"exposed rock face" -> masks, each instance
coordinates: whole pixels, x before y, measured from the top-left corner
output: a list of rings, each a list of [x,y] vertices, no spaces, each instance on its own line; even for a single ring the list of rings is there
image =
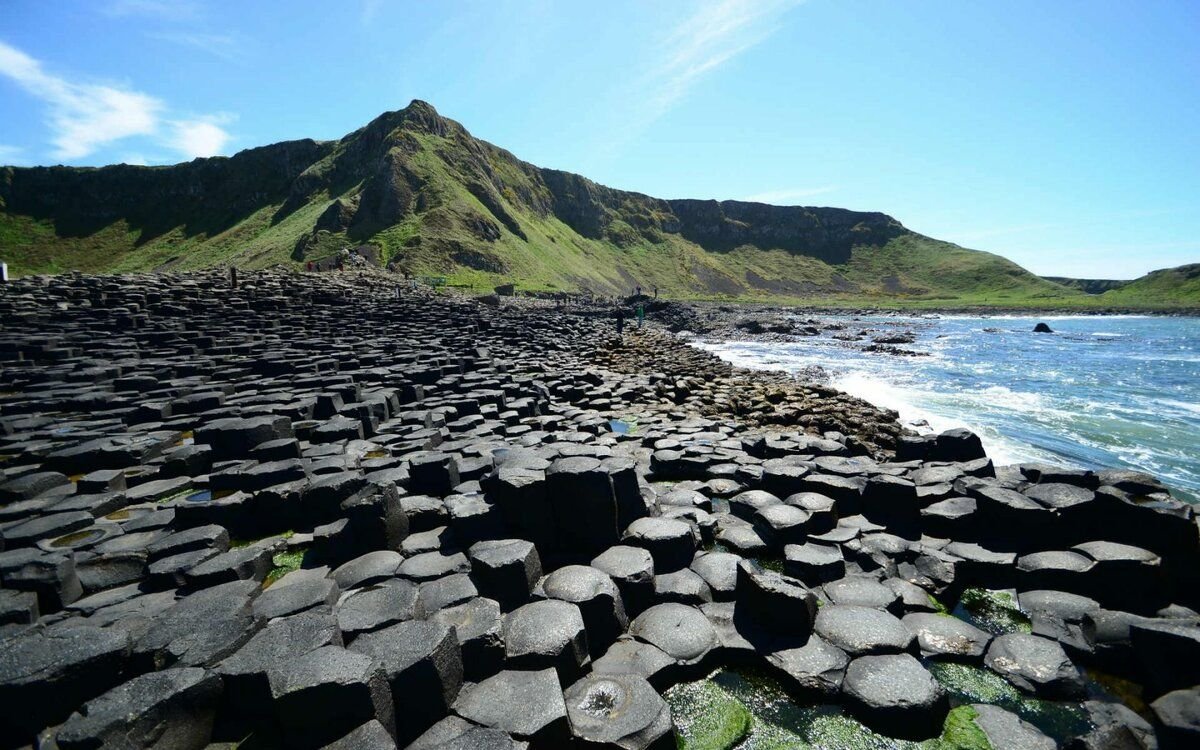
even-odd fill
[[[702,258],[704,251],[721,253],[744,245],[842,264],[849,260],[852,248],[878,246],[910,232],[888,215],[832,208],[784,207],[735,201],[665,200],[599,185],[578,175],[534,166],[493,145],[472,137],[460,124],[441,116],[426,102],[416,101],[400,111],[388,112],[336,142],[293,141],[168,167],[115,166],[98,168],[0,168],[0,213],[51,222],[58,239],[87,237],[115,226],[138,232],[128,251],[174,232],[189,238],[211,238],[237,227],[254,213],[268,209],[271,227],[305,209],[305,218],[290,222],[295,238],[292,260],[319,261],[349,246],[388,247],[388,258],[396,267],[463,268],[506,274],[511,262],[493,248],[501,239],[529,242],[529,224],[558,219],[584,238],[623,247],[660,244],[672,238],[693,243],[703,250],[686,264],[695,283],[708,290],[737,294],[749,288],[793,292],[817,289],[819,285],[764,278],[753,271],[743,279]],[[602,269],[610,287],[623,288],[633,276],[624,268]],[[407,226],[402,240],[376,238],[381,231]],[[106,268],[115,258],[90,259],[91,267]],[[836,290],[855,288],[835,273]]]
[[[497,305],[412,290],[392,275],[350,271],[342,274],[243,272],[235,289],[224,273],[33,277],[0,286],[0,707],[0,747],[203,747],[253,737],[257,747],[673,747],[672,718],[655,692],[738,665],[771,669],[795,693],[838,704],[888,737],[931,738],[944,729],[955,669],[1005,681],[1033,696],[1079,702],[1086,692],[1082,667],[1096,665],[1143,686],[1163,738],[1194,739],[1200,591],[1190,576],[1200,565],[1195,511],[1143,473],[993,466],[974,436],[961,430],[909,441],[889,414],[826,388],[740,370],[651,327],[615,338],[610,321],[508,297]],[[1038,734],[1006,715],[983,711],[981,731],[1042,748]],[[1123,712],[1095,707],[1087,747],[1104,746]],[[937,611],[959,603],[962,619]]]

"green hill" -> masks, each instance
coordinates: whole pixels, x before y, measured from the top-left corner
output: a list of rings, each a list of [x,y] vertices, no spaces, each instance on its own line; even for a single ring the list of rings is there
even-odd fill
[[[294,141],[168,167],[0,168],[0,254],[16,275],[77,270],[92,272],[187,269],[230,263],[249,268],[326,259],[346,247],[371,246],[383,264],[415,274],[447,276],[450,282],[482,289],[510,281],[525,289],[627,292],[636,284],[678,297],[762,299],[928,305],[971,304],[1062,306],[1091,303],[1087,294],[1037,277],[999,256],[963,248],[916,234],[885,214],[832,208],[786,207],[735,201],[667,200],[611,189],[571,173],[539,168],[475,137],[421,101],[387,114],[336,142]]]
[[[1154,271],[1098,296],[1107,305],[1122,305],[1200,308],[1200,264],[1190,264],[1177,267]]]

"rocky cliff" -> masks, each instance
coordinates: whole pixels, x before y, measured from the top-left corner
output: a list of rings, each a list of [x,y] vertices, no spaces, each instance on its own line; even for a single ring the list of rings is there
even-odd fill
[[[448,275],[453,282],[482,286],[509,280],[527,288],[609,292],[656,285],[674,294],[795,296],[826,293],[919,296],[954,295],[1068,296],[1078,293],[1039,279],[1001,258],[921,237],[883,213],[728,201],[666,200],[602,186],[576,174],[536,167],[481,139],[417,100],[334,142],[294,141],[168,167],[6,168],[0,173],[0,248],[16,272],[189,268],[228,263],[257,266],[322,259],[348,246],[371,245],[382,262],[413,273]]]

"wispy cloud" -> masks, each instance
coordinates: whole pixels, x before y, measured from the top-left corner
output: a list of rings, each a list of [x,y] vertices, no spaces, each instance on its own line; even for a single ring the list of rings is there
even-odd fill
[[[147,17],[170,21],[178,21],[196,19],[200,14],[200,8],[198,4],[189,0],[113,0],[101,9],[105,14],[116,17],[135,16]]]
[[[779,27],[783,15],[805,0],[704,0],[689,7],[694,9],[653,41],[653,47],[644,59],[637,62],[639,71],[612,92],[616,105],[605,108],[605,115],[618,124],[606,128],[602,136],[591,151],[591,167],[613,156],[679,103],[710,74],[765,40]]]
[[[22,147],[4,144],[0,144],[0,165],[8,165],[13,166],[28,164],[25,151]]]
[[[232,61],[240,57],[245,45],[239,38],[229,34],[220,34],[184,31],[157,31],[145,33],[147,37],[153,39],[181,46],[185,46],[203,51],[225,60]]]
[[[219,125],[231,120],[230,115],[164,118],[168,108],[160,99],[122,86],[88,82],[75,82],[47,72],[40,61],[0,41],[0,74],[8,77],[47,106],[47,124],[51,132],[52,158],[68,161],[81,159],[114,142],[137,136],[153,138],[187,158],[213,155],[224,148],[230,137]]]
[[[705,3],[694,13],[684,19],[665,36],[662,43],[662,58],[642,80],[647,91],[647,117],[652,120],[662,115],[683,98],[703,77],[769,37],[776,28],[780,16],[804,0],[721,0],[714,3]]]
[[[838,186],[824,186],[812,188],[790,188],[758,193],[738,199],[749,202],[757,202],[771,204],[785,204],[806,198],[829,193],[838,190]]]

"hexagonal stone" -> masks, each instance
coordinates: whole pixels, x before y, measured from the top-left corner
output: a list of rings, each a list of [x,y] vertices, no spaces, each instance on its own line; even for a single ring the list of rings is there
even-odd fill
[[[664,603],[649,608],[631,623],[627,634],[656,647],[673,659],[678,667],[677,674],[698,674],[704,671],[714,650],[719,644],[716,632],[707,617],[699,610],[690,606],[673,603]]]
[[[591,561],[591,565],[605,573],[613,579],[621,593],[627,615],[634,616],[652,604],[653,595],[654,563],[650,552],[644,548],[621,545],[614,545]]]
[[[463,684],[463,663],[460,646],[454,629],[439,623],[415,620],[398,624],[382,630],[361,635],[350,647],[351,651],[369,656],[382,666],[395,701],[395,734],[398,744],[403,745],[413,740],[446,714],[458,696]]]
[[[1158,698],[1150,706],[1159,727],[1159,737],[1163,750],[1179,750],[1196,747],[1200,740],[1200,686],[1189,689],[1172,691]]]
[[[848,605],[827,605],[818,609],[813,629],[823,638],[853,656],[896,653],[912,650],[916,636],[897,618],[885,611],[872,608]]]
[[[949,709],[949,703],[944,691],[931,674],[910,654],[861,656],[853,660],[847,667],[843,683],[843,693],[852,712],[869,727],[885,735],[909,739],[926,739],[939,734]]]
[[[418,595],[418,588],[408,580],[390,579],[374,585],[348,592],[337,605],[336,612],[338,625],[348,643],[361,634],[381,629],[403,621],[422,618],[426,611]]]
[[[750,490],[736,495],[728,500],[730,513],[747,522],[752,522],[756,514],[759,510],[770,506],[782,504],[782,500],[774,494],[760,490]]]
[[[541,669],[553,666],[560,675],[575,679],[589,660],[586,629],[579,607],[573,603],[551,599],[532,602],[513,611],[504,618],[503,632],[508,666],[524,669]]]
[[[313,608],[324,607],[332,608],[333,604],[339,599],[340,591],[335,581],[322,575],[310,575],[288,580],[293,574],[289,574],[266,589],[254,602],[253,610],[256,615],[267,620],[293,615]]]
[[[1023,691],[1051,699],[1068,699],[1081,697],[1085,692],[1084,680],[1080,672],[1056,641],[1023,633],[1011,633],[995,637],[983,658],[986,665]]]
[[[141,675],[89,701],[60,727],[56,736],[57,747],[67,750],[101,747],[146,748],[178,748],[182,750],[200,750],[208,745],[222,688],[221,679],[214,673],[198,668],[180,668]]]
[[[869,607],[886,610],[898,616],[904,613],[899,596],[889,587],[875,579],[862,576],[848,576],[824,585],[823,591],[831,603]]]
[[[252,604],[261,589],[256,581],[237,581],[204,589],[181,599],[155,619],[153,627],[134,643],[133,654],[146,667],[161,668],[172,665],[189,666],[210,666],[238,649],[260,629],[264,622],[253,613]]]
[[[1034,726],[1013,713],[997,706],[985,704],[972,704],[971,708],[977,713],[972,722],[986,735],[990,747],[996,750],[1057,750],[1057,743]]]
[[[397,575],[418,582],[430,581],[448,575],[459,573],[466,573],[470,571],[470,564],[466,556],[460,552],[447,554],[442,552],[426,552],[406,559],[397,570]]]
[[[804,638],[810,633],[817,610],[817,597],[797,580],[769,570],[764,570],[751,561],[744,560],[739,562],[736,595],[738,617],[744,616],[758,625],[779,634]]]
[[[742,558],[735,554],[724,552],[708,552],[697,554],[689,568],[699,575],[709,587],[713,599],[719,601],[728,601],[733,600],[736,592],[738,565]]]
[[[631,674],[645,677],[657,690],[664,690],[670,686],[676,673],[675,660],[656,646],[624,636],[611,646],[603,656],[593,662],[592,667],[593,674]]]
[[[230,712],[255,721],[272,712],[272,696],[269,679],[270,670],[317,648],[331,645],[342,646],[342,637],[332,614],[321,612],[307,612],[273,621],[235,652],[217,664],[213,670],[223,679],[227,707]]]
[[[586,627],[589,650],[592,656],[599,656],[624,632],[628,624],[621,595],[616,585],[608,575],[593,566],[569,565],[554,571],[543,579],[540,585],[541,592],[545,597],[573,603],[578,606]]]
[[[625,544],[643,548],[649,551],[654,560],[656,573],[672,572],[687,567],[693,559],[698,543],[698,534],[692,526],[685,521],[661,518],[640,518],[631,523],[624,535],[623,540]]]
[[[465,603],[440,610],[430,616],[431,621],[454,628],[461,646],[465,679],[475,681],[491,676],[502,668],[505,654],[502,632],[503,618],[499,605],[492,599],[478,597]]]
[[[6,641],[0,649],[0,704],[6,708],[0,715],[0,736],[27,741],[43,728],[63,721],[75,707],[120,683],[124,674],[130,647],[129,635],[120,629],[83,626],[29,632]]]
[[[815,586],[844,577],[846,568],[841,546],[809,542],[804,544],[791,544],[784,547],[784,569],[787,574],[811,586]]]
[[[397,570],[404,559],[398,552],[387,550],[380,550],[365,554],[345,563],[333,571],[331,576],[341,589],[346,590],[380,582],[395,576]]]
[[[468,549],[473,579],[483,595],[495,600],[506,610],[514,608],[528,601],[531,592],[542,573],[541,562],[534,544],[523,539],[479,540]]]
[[[915,634],[923,656],[975,662],[981,660],[992,638],[990,634],[960,619],[939,614],[913,613],[903,617],[902,622]]]
[[[335,646],[327,646],[314,650],[281,664],[270,673],[270,682],[277,713],[287,747],[318,748],[339,739],[365,722],[377,719],[394,737],[395,731],[393,698],[383,668],[371,657]]]
[[[845,670],[850,661],[849,655],[813,633],[803,646],[770,652],[766,656],[767,663],[774,668],[790,692],[805,699],[822,702],[839,695]]]
[[[471,722],[504,731],[537,747],[562,747],[568,744],[570,735],[565,702],[557,673],[552,669],[533,671],[506,670],[463,690],[454,706],[455,713]]]
[[[585,747],[618,750],[673,750],[676,746],[675,732],[670,710],[663,699],[643,677],[627,674],[592,674],[578,681],[566,690],[564,696],[572,735]]]

